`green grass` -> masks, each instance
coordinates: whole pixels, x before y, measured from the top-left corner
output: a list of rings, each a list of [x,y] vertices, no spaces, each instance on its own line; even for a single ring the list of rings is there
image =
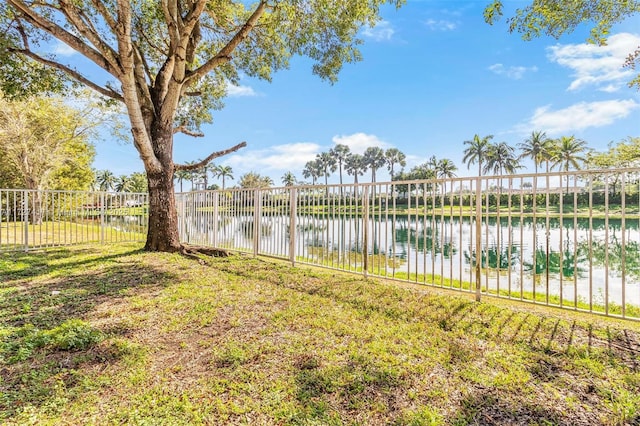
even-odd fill
[[[475,284],[469,281],[445,277],[435,273],[421,274],[395,270],[407,263],[403,259],[389,257],[384,254],[367,254],[368,268],[368,273],[378,277],[409,282],[422,285],[467,292],[475,292]],[[603,314],[607,312],[606,305],[593,300],[591,304],[584,298],[579,297],[576,301],[553,294],[548,295],[542,287],[537,292],[520,290],[516,284],[508,290],[508,279],[505,277],[499,290],[495,288],[488,288],[484,283],[486,274],[499,274],[499,270],[495,268],[481,268],[481,295],[512,299],[527,302]],[[361,252],[348,251],[342,256],[337,250],[327,250],[322,247],[309,247],[309,256],[297,256],[295,261],[305,263],[359,273],[364,271],[363,263],[364,259]],[[640,306],[628,303],[625,307],[624,317],[640,321]],[[622,305],[609,301],[608,315],[623,316]],[[544,274],[536,274],[536,286],[541,286]]]
[[[0,225],[0,246],[21,247],[25,245],[25,225],[27,241],[30,247],[73,244],[82,243],[99,242],[103,239],[107,241],[130,241],[134,240],[143,241],[146,237],[143,232],[123,231],[110,226],[103,227],[91,221],[44,221],[40,224],[27,224],[23,222],[5,222]]]
[[[478,303],[452,292],[439,292],[340,273],[303,267],[293,268],[282,262],[245,257],[187,259],[178,255],[144,253],[134,244],[114,244],[106,246],[88,246],[35,253],[2,254],[0,258],[0,424],[146,424],[423,425],[524,424],[620,425],[640,423],[640,324],[495,300]]]
[[[430,216],[439,217],[476,217],[475,206],[446,205],[442,207],[438,206],[433,207],[429,202],[426,207],[422,204],[418,207],[413,206],[409,208],[405,205],[386,209],[377,205],[371,207],[371,216],[406,216],[410,215],[416,217]],[[507,204],[502,204],[499,208],[494,205],[489,206],[488,212],[485,204],[482,208],[483,216],[495,217],[499,215],[503,217],[508,216],[530,218],[536,217],[540,220],[546,217],[559,218],[561,214],[559,205],[551,204],[548,210],[545,205],[538,205],[535,214],[531,205],[522,206],[522,213],[519,205],[513,204],[511,210]],[[574,217],[603,219],[607,217],[611,219],[622,219],[622,209],[620,205],[610,205],[608,209],[601,205],[595,205],[590,209],[588,205],[578,205],[576,209],[572,203],[563,205],[562,216],[566,219]],[[331,215],[361,215],[363,210],[361,205],[355,206],[344,205],[340,206],[324,205],[316,205],[312,206],[299,206],[297,210],[298,214]],[[624,216],[627,220],[640,219],[640,207],[636,205],[626,205],[624,211]]]

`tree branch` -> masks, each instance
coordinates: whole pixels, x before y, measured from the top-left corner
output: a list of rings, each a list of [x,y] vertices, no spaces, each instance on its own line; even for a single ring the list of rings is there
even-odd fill
[[[182,133],[193,137],[204,137],[204,133],[201,132],[197,132],[189,130],[186,126],[180,126],[174,128],[173,132],[174,134],[178,133]]]
[[[116,33],[117,23],[105,5],[102,0],[90,0],[96,9],[105,20],[105,21],[113,32]]]
[[[156,155],[148,131],[150,125],[144,112],[152,108],[152,103],[148,93],[148,86],[138,87],[136,77],[136,56],[131,36],[131,24],[132,14],[129,0],[117,0],[116,11],[119,24],[117,35],[122,72],[121,83],[123,97],[125,101],[133,135],[134,143],[145,165],[146,170],[161,171],[162,165]]]
[[[13,53],[22,54],[38,62],[61,71],[67,74],[72,78],[101,94],[110,98],[120,101],[124,100],[120,94],[114,91],[96,84],[71,68],[59,63],[42,57],[34,53],[27,49],[19,49],[9,48],[8,51]]]
[[[241,28],[223,48],[212,58],[200,67],[188,73],[185,77],[185,83],[187,83],[191,80],[197,80],[207,74],[215,68],[231,60],[231,55],[237,47],[249,34],[253,29],[267,8],[267,2],[264,0],[258,4],[258,6],[246,22]]]
[[[223,156],[227,155],[240,149],[246,146],[246,142],[244,141],[228,149],[221,151],[214,152],[203,160],[197,163],[191,164],[174,164],[175,171],[183,170],[188,171],[196,170],[205,166],[214,159]]]
[[[86,44],[83,40],[36,12],[22,0],[8,0],[6,1],[20,13],[22,19],[28,22],[35,27],[40,29],[48,33],[84,55],[89,59],[115,77],[119,77],[120,73],[119,69],[113,67],[109,60],[103,56],[100,52]]]
[[[207,0],[197,0],[193,5],[193,6],[183,21],[183,27],[180,35],[182,38],[186,38],[190,37],[192,32],[197,24],[202,13],[207,3]]]

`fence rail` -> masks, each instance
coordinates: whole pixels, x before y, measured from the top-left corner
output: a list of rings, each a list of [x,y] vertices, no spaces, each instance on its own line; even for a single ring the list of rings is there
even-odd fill
[[[142,241],[146,238],[148,201],[146,193],[119,193],[68,191],[42,191],[2,189],[0,193],[0,251],[13,251],[62,246],[94,242],[105,243],[131,241]]]
[[[179,221],[182,241],[209,245],[308,264],[457,290],[475,295],[505,298],[632,319],[640,319],[640,199],[638,193],[639,169],[443,179],[439,180],[273,188],[256,190],[238,189],[178,194]]]
[[[352,272],[456,290],[480,297],[499,297],[640,321],[640,169],[616,170],[457,178],[436,180],[191,192],[176,195],[180,235],[182,242],[212,246]],[[52,191],[0,190],[0,252],[96,242],[144,241],[147,230],[148,194]]]

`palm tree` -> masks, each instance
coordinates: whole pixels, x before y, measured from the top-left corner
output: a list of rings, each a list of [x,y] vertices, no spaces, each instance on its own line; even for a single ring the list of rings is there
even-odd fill
[[[115,183],[114,188],[117,192],[129,192],[131,183],[131,179],[126,175],[122,175],[117,178]]]
[[[347,145],[341,144],[335,144],[337,145],[328,152],[333,156],[335,162],[338,166],[339,174],[339,180],[341,186],[343,183],[343,166],[350,154],[350,149]]]
[[[350,154],[345,163],[345,169],[349,175],[354,175],[354,184],[357,185],[358,183],[358,176],[362,176],[365,172],[367,168],[365,161],[363,156],[359,154]]]
[[[457,171],[457,167],[452,160],[444,158],[438,161],[435,168],[436,176],[437,178],[444,179],[456,177],[455,171]]]
[[[195,182],[196,180],[200,174],[200,172],[196,170],[185,170],[183,176],[183,180],[187,180],[191,183],[191,187],[190,190],[192,191],[194,190],[196,186]],[[186,164],[188,165],[192,165],[196,163],[195,161],[187,161]]]
[[[485,173],[492,173],[496,175],[501,175],[505,173],[513,174],[520,166],[514,152],[514,148],[509,145],[505,142],[501,142],[496,144],[490,144],[486,156],[486,163],[484,169],[483,169]]]
[[[376,171],[385,165],[386,161],[384,151],[379,147],[370,147],[365,150],[363,157],[365,164],[371,171],[372,183],[376,183]]]
[[[529,158],[534,161],[535,173],[538,174],[538,167],[543,161],[547,161],[547,170],[548,168],[548,161],[550,154],[550,149],[552,145],[551,140],[547,138],[546,133],[541,131],[533,131],[530,137],[523,142],[518,144],[518,148],[520,149],[521,153],[518,158],[519,160]]]
[[[178,181],[180,189],[180,192],[183,192],[183,182],[184,180],[188,180],[190,176],[190,172],[183,170],[179,170],[174,173],[174,178]]]
[[[436,177],[435,174],[438,164],[437,156],[433,155],[424,163],[424,166],[428,169],[432,170],[434,173],[434,177]]]
[[[288,187],[294,185],[296,181],[296,179],[293,173],[289,171],[283,175],[281,179],[283,184]]]
[[[493,137],[493,135],[489,135],[482,138],[477,134],[475,134],[472,140],[464,141],[464,144],[469,146],[463,151],[464,156],[463,161],[469,169],[472,164],[478,163],[478,173],[480,177],[482,175],[483,165],[489,149],[490,141]]]
[[[116,182],[116,177],[111,171],[107,170],[98,171],[96,176],[96,180],[99,186],[100,191],[107,191],[112,190]]]
[[[585,162],[587,158],[583,155],[586,153],[586,142],[573,136],[564,136],[557,140],[556,141],[551,156],[552,168],[556,167],[560,170],[567,172],[572,168],[578,170],[580,169],[581,164]],[[569,191],[569,178],[567,175],[567,194]]]
[[[385,159],[388,169],[390,173],[391,181],[394,177],[394,167],[396,163],[402,167],[406,166],[406,155],[396,148],[390,148],[385,151]]]
[[[216,168],[215,164],[212,163],[208,163],[199,170],[199,174],[203,181],[205,190],[208,189],[208,184],[209,172],[213,172]],[[200,161],[202,160],[197,160]]]
[[[336,168],[336,160],[331,154],[327,152],[323,152],[316,156],[316,161],[318,166],[321,170],[321,174],[324,175],[325,186],[328,186],[328,177],[330,173],[335,172]]]
[[[302,172],[304,178],[309,179],[307,178],[312,178],[312,185],[316,185],[317,179],[322,175],[322,169],[320,165],[317,160],[313,160],[306,163],[304,168]]]
[[[215,177],[223,179],[222,180],[222,190],[226,189],[225,188],[225,179],[227,178],[234,179],[232,167],[228,166],[219,165],[214,168],[212,173]]]
[[[457,171],[457,167],[453,161],[445,158],[438,161],[434,170],[437,178],[444,179],[448,179],[456,177],[455,171]],[[442,180],[441,186],[442,184],[442,195],[445,191],[446,182]]]

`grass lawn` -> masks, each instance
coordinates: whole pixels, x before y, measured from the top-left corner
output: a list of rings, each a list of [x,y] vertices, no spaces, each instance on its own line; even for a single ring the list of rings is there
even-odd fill
[[[418,207],[413,206],[409,208],[405,205],[387,209],[378,205],[372,207],[370,215],[375,216],[405,216],[409,215],[413,216],[458,217],[472,217],[476,215],[474,206],[445,205],[443,209],[439,206],[434,207],[428,203],[426,207],[422,204]],[[624,209],[624,217],[628,220],[640,220],[640,208],[636,205],[628,205],[623,209],[618,205],[610,205],[608,209],[601,205],[597,205],[590,209],[588,206],[580,205],[576,209],[572,203],[563,205],[562,214],[565,220],[575,217],[585,219],[590,217],[600,219],[622,219]],[[536,216],[540,220],[546,217],[559,218],[561,214],[559,205],[550,205],[548,210],[545,205],[537,206],[535,214],[531,205],[523,206],[521,211],[520,204],[513,204],[510,209],[506,203],[499,206],[491,205],[488,212],[485,204],[482,208],[482,216],[495,217],[499,215],[506,218],[510,214],[513,218],[520,217],[531,218]],[[362,207],[349,205],[336,207],[321,205],[316,206],[302,206],[297,209],[298,214],[331,215],[349,215],[362,214]]]
[[[0,424],[155,424],[434,425],[551,425],[632,425],[640,423],[640,324],[492,300],[478,304],[458,294],[303,267],[293,268],[282,262],[239,256],[193,260],[176,255],[143,253],[135,243],[60,249],[37,253],[0,254]]]
[[[113,241],[129,241],[134,240],[145,241],[146,235],[140,232],[119,230],[111,226],[100,227],[100,223],[63,221],[45,221],[40,224],[27,224],[26,236],[30,247],[64,245],[83,243],[98,242],[102,239],[108,242]],[[22,248],[25,243],[25,222],[5,222],[0,224],[0,246],[7,246],[11,248]]]

